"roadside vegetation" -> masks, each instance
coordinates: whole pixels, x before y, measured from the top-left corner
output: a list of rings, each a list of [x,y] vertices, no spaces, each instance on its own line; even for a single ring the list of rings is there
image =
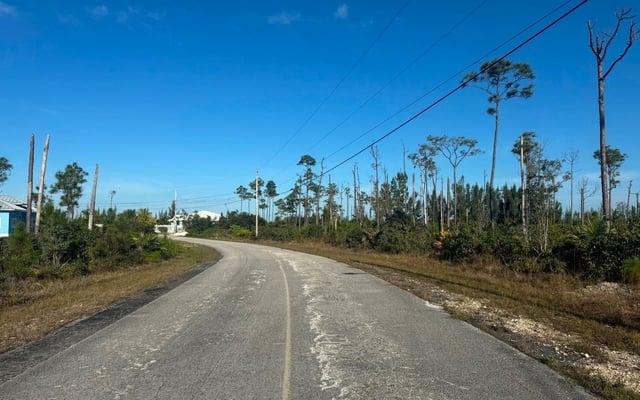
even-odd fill
[[[149,225],[145,218],[149,214],[144,210],[128,210],[118,214],[111,210],[99,215],[100,228],[89,230],[84,218],[68,221],[63,211],[47,207],[39,235],[25,232],[23,225],[9,237],[0,240],[0,353],[41,337],[50,332],[79,318],[88,316],[100,311],[118,301],[138,294],[148,288],[165,283],[203,263],[217,259],[219,255],[211,248],[187,246],[153,233],[153,224]]]

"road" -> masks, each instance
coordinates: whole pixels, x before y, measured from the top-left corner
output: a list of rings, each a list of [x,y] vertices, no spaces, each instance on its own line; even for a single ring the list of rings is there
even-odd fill
[[[225,256],[220,262],[155,300],[0,384],[0,399],[467,399],[584,399],[593,398],[580,388],[571,385],[544,365],[412,295],[361,271],[321,257],[255,245],[182,238],[184,240],[213,246]]]

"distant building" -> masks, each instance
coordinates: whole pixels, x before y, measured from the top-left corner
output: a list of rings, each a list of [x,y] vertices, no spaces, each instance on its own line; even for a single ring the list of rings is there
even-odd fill
[[[185,228],[185,223],[196,216],[205,219],[209,218],[213,222],[219,221],[221,214],[216,213],[208,211],[195,211],[189,215],[183,214],[178,214],[168,220],[169,224],[167,225],[155,225],[154,229],[156,233],[160,233],[177,234],[186,233]]]
[[[0,195],[0,237],[8,237],[16,228],[19,222],[26,223],[27,205],[26,201],[22,201],[12,196],[4,195]],[[32,211],[32,225],[35,221],[35,212]]]
[[[161,233],[176,234],[184,232],[184,222],[187,220],[188,216],[184,214],[177,214],[168,220],[169,224],[167,225],[155,225],[154,229],[156,233]]]
[[[213,212],[207,211],[201,210],[203,211],[195,211],[190,215],[190,219],[197,215],[200,218],[206,219],[209,218],[212,222],[216,222],[220,220],[221,214],[220,214]]]

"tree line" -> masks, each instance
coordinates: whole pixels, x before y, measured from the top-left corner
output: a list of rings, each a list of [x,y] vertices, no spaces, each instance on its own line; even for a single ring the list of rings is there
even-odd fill
[[[631,185],[628,190],[626,203],[612,204],[612,192],[619,184],[620,171],[628,155],[606,144],[604,81],[640,36],[629,10],[625,8],[616,14],[616,25],[613,31],[596,33],[591,22],[587,23],[590,47],[595,57],[598,74],[599,130],[600,145],[592,154],[600,168],[601,207],[599,211],[585,211],[585,201],[595,194],[586,179],[576,183],[573,166],[579,155],[572,151],[561,160],[546,157],[543,145],[537,141],[535,132],[525,131],[514,141],[511,151],[520,164],[520,185],[495,187],[494,182],[502,103],[512,99],[527,99],[534,95],[534,72],[528,64],[501,58],[482,63],[480,70],[464,76],[461,85],[484,91],[490,104],[487,113],[493,117],[494,131],[490,180],[485,184],[471,184],[457,176],[463,161],[480,153],[476,140],[462,136],[430,135],[408,158],[417,172],[408,174],[403,170],[390,175],[381,164],[378,148],[371,146],[372,168],[371,191],[363,190],[358,165],[353,166],[353,184],[338,187],[311,155],[304,154],[297,164],[301,169],[292,188],[278,200],[275,183],[263,194],[260,181],[248,189],[241,185],[236,192],[242,201],[257,198],[263,217],[260,237],[281,240],[307,238],[322,239],[338,245],[392,252],[409,252],[431,253],[451,261],[468,261],[497,260],[508,268],[529,271],[566,271],[580,274],[587,279],[625,280],[640,274],[640,221],[637,202],[631,202]],[[208,229],[221,235],[220,226],[242,226],[242,206],[239,213],[230,213],[217,227],[200,223],[196,233],[201,234]],[[607,51],[628,22],[628,35],[620,53],[607,65]],[[564,184],[571,184],[571,205],[565,210],[555,196]],[[577,185],[579,193],[579,211],[574,210],[573,193]],[[244,224],[244,235],[252,226]],[[451,173],[443,173],[446,163]]]
[[[78,213],[78,203],[83,195],[83,188],[88,173],[74,161],[55,173],[55,181],[48,190],[49,195],[44,196],[43,204],[38,211],[41,219],[39,228],[37,232],[28,229],[25,223],[20,222],[7,238],[0,238],[0,284],[8,280],[64,278],[76,275],[82,275],[105,269],[111,270],[171,258],[179,252],[179,246],[167,238],[159,236],[153,231],[156,219],[148,209],[118,211],[113,208],[98,211],[95,215],[88,209]],[[6,157],[0,157],[0,185],[7,180],[13,167]],[[52,195],[59,194],[58,208],[54,203]],[[32,195],[31,200],[38,196]]]

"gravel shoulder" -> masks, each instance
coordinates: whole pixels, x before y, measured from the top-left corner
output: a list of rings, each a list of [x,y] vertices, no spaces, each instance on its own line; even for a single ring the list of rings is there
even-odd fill
[[[448,291],[411,274],[387,268],[358,263],[357,267],[413,294],[439,307],[487,332],[542,362],[559,364],[561,368],[574,368],[581,369],[592,375],[601,377],[613,384],[620,384],[640,395],[640,356],[626,352],[611,350],[601,345],[596,355],[574,350],[580,348],[581,338],[573,335],[560,332],[541,321],[535,321],[512,313],[507,310],[492,307],[486,299],[468,297]],[[604,291],[625,290],[621,285],[605,283],[587,288],[589,295],[597,296]]]

